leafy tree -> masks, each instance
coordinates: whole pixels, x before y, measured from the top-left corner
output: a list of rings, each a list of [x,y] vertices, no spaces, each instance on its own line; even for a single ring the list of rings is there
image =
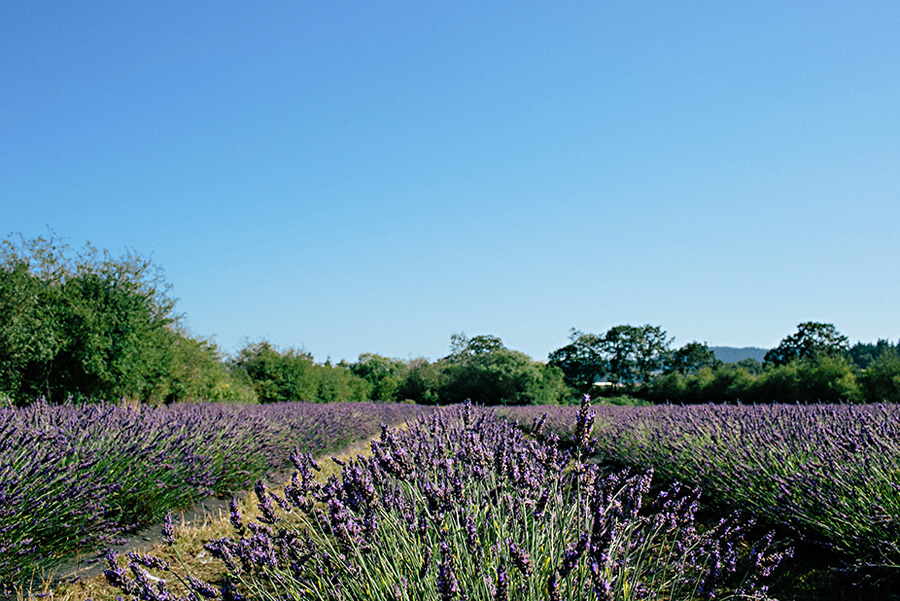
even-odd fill
[[[243,373],[252,384],[260,403],[295,401],[315,402],[318,398],[320,372],[317,370],[312,356],[304,351],[289,349],[281,353],[267,341],[248,344],[242,349],[234,361],[235,368]]]
[[[861,378],[861,386],[866,400],[873,402],[900,402],[900,351],[894,349],[883,352],[869,364]]]
[[[642,326],[622,325],[612,327],[602,336],[572,329],[569,344],[549,354],[549,363],[561,370],[568,385],[581,393],[590,393],[602,378],[607,377],[613,383],[613,389],[623,386],[631,387],[648,383],[663,366],[663,362],[669,353],[668,349],[671,342],[660,327],[647,324]]]
[[[604,355],[603,338],[594,334],[584,333],[573,328],[570,333],[570,343],[565,346],[550,353],[549,358],[549,364],[558,368],[562,371],[566,384],[581,394],[591,393],[596,383],[602,380],[608,371],[607,361]]]
[[[636,383],[638,379],[636,360],[640,335],[639,328],[629,325],[621,325],[614,327],[607,331],[602,340],[602,351],[607,360],[609,377],[614,386],[623,384],[627,385]]]
[[[713,367],[704,366],[689,374],[684,374],[674,371],[656,378],[645,388],[640,391],[641,395],[657,403],[667,402],[681,404],[717,403],[742,401],[752,403],[756,378],[745,370],[733,364],[720,364]]]
[[[752,375],[758,375],[762,373],[764,369],[764,367],[762,363],[756,359],[751,357],[747,357],[734,364],[735,366],[740,368]]]
[[[331,365],[329,361],[322,365],[316,366],[319,373],[316,400],[320,402],[360,402],[368,400],[370,387],[366,381],[353,374],[348,364],[343,361],[337,365]]]
[[[452,362],[463,362],[474,357],[482,356],[486,356],[499,351],[507,350],[500,338],[492,335],[478,335],[469,340],[464,332],[451,335],[451,352],[447,359]]]
[[[431,405],[436,405],[440,403],[441,391],[445,381],[445,371],[446,363],[430,363],[426,358],[419,358],[409,361],[407,374],[399,385],[396,397],[400,400],[410,400],[420,404]]]
[[[608,330],[603,338],[602,348],[608,364],[610,378],[614,385],[638,385],[648,383],[655,372],[661,369],[664,358],[667,354],[671,342],[667,337],[666,332],[659,327],[647,324],[643,326],[619,325]]]
[[[710,350],[707,344],[694,341],[686,344],[680,348],[673,351],[666,356],[664,362],[664,373],[671,373],[675,372],[685,375],[695,373],[700,369],[704,367],[716,368],[721,363],[715,356],[714,352]]]
[[[467,339],[463,333],[451,337],[451,354],[443,360],[443,383],[440,397],[442,403],[457,403],[469,398],[488,405],[557,403],[568,396],[561,371],[555,367],[543,365],[534,361],[523,353],[506,348],[498,337],[486,335]]]
[[[291,348],[281,352],[266,340],[246,345],[233,361],[234,369],[251,383],[260,403],[297,401],[306,402],[339,402],[367,400],[370,390],[369,384],[354,373],[345,361],[333,366],[328,360],[325,364],[317,364],[309,353]]]
[[[409,371],[408,364],[398,359],[394,359],[371,353],[365,353],[360,355],[357,362],[350,365],[351,371],[357,376],[368,382],[371,390],[370,396],[373,400],[386,401],[396,401],[401,386]]]
[[[798,325],[796,332],[782,340],[777,347],[767,352],[764,359],[765,365],[784,365],[798,359],[816,359],[827,356],[833,357],[842,356],[846,353],[849,347],[849,339],[837,331],[834,325],[816,322],[805,322]]]
[[[239,377],[230,370],[216,345],[211,341],[191,336],[184,332],[172,331],[171,336],[171,362],[155,380],[156,386],[151,394],[152,398],[163,400],[167,403],[186,401],[230,402],[253,403],[257,401],[256,393],[251,383],[245,378]]]
[[[638,383],[647,384],[657,372],[661,370],[665,358],[668,354],[672,339],[667,338],[667,333],[659,326],[654,326],[647,324],[637,328],[637,341],[635,355],[635,363]]]
[[[755,398],[760,402],[858,402],[863,398],[852,366],[844,357],[838,356],[819,355],[815,358],[809,358],[767,368],[755,383]]]
[[[852,362],[860,369],[866,369],[878,359],[887,353],[895,353],[900,351],[900,341],[895,346],[888,340],[880,339],[875,343],[868,343],[858,342],[849,348],[848,353]]]
[[[77,253],[52,234],[28,240],[21,236],[10,236],[0,244],[0,358],[0,390],[18,403],[29,403],[40,395],[52,401],[60,401],[70,396],[114,400],[124,397],[151,400],[156,385],[154,379],[171,360],[171,329],[180,320],[161,269],[131,250],[122,257],[115,257],[88,244]]]

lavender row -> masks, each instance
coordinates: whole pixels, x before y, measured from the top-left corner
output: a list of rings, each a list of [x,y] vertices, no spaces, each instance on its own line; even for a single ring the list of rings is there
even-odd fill
[[[210,404],[128,408],[108,404],[55,406],[39,402],[24,409],[0,408],[0,587],[8,587],[16,581],[51,567],[67,556],[99,546],[161,518],[168,509],[181,507],[202,496],[233,493],[268,473],[289,469],[288,455],[295,447],[314,454],[327,453],[353,440],[377,434],[380,422],[397,423],[419,414],[422,409],[410,404],[353,403],[333,405],[290,403],[256,406]]]
[[[255,488],[259,514],[252,521],[232,504],[234,535],[208,542],[205,548],[221,561],[226,577],[212,584],[158,558],[132,554],[124,561],[109,553],[107,579],[130,597],[153,601],[199,598],[272,600],[491,601],[670,599],[763,599],[766,591],[764,581],[782,558],[769,550],[769,536],[751,546],[741,541],[747,526],[726,520],[702,533],[694,526],[699,492],[676,487],[666,490],[649,506],[645,503],[653,474],[625,472],[609,476],[585,460],[594,416],[586,403],[577,417],[575,448],[563,451],[553,436],[539,442],[493,413],[467,405],[447,408],[421,418],[403,432],[386,428],[372,446],[373,456],[343,463],[341,473],[323,482],[313,474],[319,468],[308,455],[294,454],[295,473],[281,496],[259,482]],[[171,541],[172,529],[163,530]]]
[[[717,405],[633,407],[597,407],[598,456],[604,460],[639,466],[650,465],[666,478],[700,486],[707,493],[730,505],[749,509],[772,522],[788,526],[804,536],[861,563],[900,564],[900,406],[889,404],[853,405]],[[565,423],[574,413],[574,407],[549,408],[548,426],[567,438],[575,435]],[[527,427],[542,409],[522,407],[506,409],[506,415]]]

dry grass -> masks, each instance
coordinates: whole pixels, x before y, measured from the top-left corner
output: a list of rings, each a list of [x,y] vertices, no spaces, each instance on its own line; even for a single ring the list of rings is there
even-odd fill
[[[206,541],[235,534],[226,510],[218,509],[214,512],[208,511],[190,523],[183,521],[179,524],[176,517],[176,544],[171,547],[161,543],[151,544],[137,551],[169,561],[180,574],[188,573],[201,580],[216,582],[224,575],[222,563],[214,558],[202,547]],[[53,584],[56,574],[50,574],[39,582],[34,582],[30,594],[20,593],[18,597],[19,601],[30,599],[50,599],[62,601],[115,601],[121,591],[109,585],[103,575],[96,575],[84,578],[72,583]],[[344,461],[354,458],[358,455],[371,456],[369,439],[356,442],[334,455]],[[254,520],[259,513],[254,495],[248,494],[239,502],[241,514],[245,522]],[[330,476],[339,474],[341,469],[328,455],[316,459],[323,470],[316,475],[324,481]],[[176,579],[166,584],[171,591],[180,595],[186,593]],[[283,484],[274,489],[283,495]]]

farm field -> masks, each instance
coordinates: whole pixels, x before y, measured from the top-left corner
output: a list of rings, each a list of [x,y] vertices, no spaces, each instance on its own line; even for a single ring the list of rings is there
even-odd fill
[[[126,408],[107,404],[54,406],[42,402],[22,409],[0,408],[0,588],[10,591],[13,585],[36,574],[51,571],[68,557],[107,545],[146,525],[160,521],[168,510],[183,507],[206,495],[228,496],[252,486],[256,480],[288,470],[293,451],[322,454],[378,432],[381,423],[398,424],[428,409],[410,404],[351,403],[337,404],[288,403],[259,406],[213,404]]]
[[[260,483],[255,486],[256,506],[250,513],[232,509],[230,533],[207,543],[204,548],[222,561],[228,574],[204,583],[176,564],[156,556],[108,557],[107,578],[130,596],[160,600],[191,590],[197,595],[255,599],[624,599],[764,599],[766,579],[783,555],[770,549],[768,535],[756,536],[749,525],[728,521],[698,530],[696,493],[669,487],[651,496],[651,475],[631,472],[607,473],[587,460],[580,445],[568,450],[524,436],[522,430],[488,410],[466,405],[445,408],[420,418],[403,430],[384,428],[372,445],[372,455],[342,462],[340,475],[323,481],[314,475],[320,467],[307,455],[294,455],[295,472],[281,493]],[[579,432],[590,432],[588,410],[579,413]]]
[[[631,407],[593,406],[596,422],[594,444],[596,460],[613,465],[653,468],[656,476],[667,482],[677,481],[702,489],[705,504],[719,515],[736,508],[774,528],[785,538],[803,545],[804,551],[830,566],[814,578],[837,579],[852,584],[869,583],[895,593],[900,552],[900,407],[892,404],[850,405],[710,405]],[[526,431],[546,412],[544,431],[571,441],[576,434],[572,427],[576,407],[513,407],[500,410],[508,419],[518,420]],[[860,599],[871,598],[860,592]]]
[[[59,562],[72,538],[47,536],[65,527],[94,537],[78,544],[100,546],[128,533],[132,524],[160,521],[168,510],[208,493],[226,496],[245,489],[255,489],[244,502],[233,504],[231,521],[199,542],[199,550],[217,557],[218,571],[191,573],[180,561],[178,544],[162,560],[138,553],[108,557],[107,575],[121,595],[163,600],[192,592],[196,596],[297,599],[871,599],[894,590],[898,537],[891,526],[897,512],[895,426],[900,416],[892,405],[580,407],[528,406],[490,409],[461,405],[436,410],[407,404],[173,406],[171,409],[43,406],[6,412],[16,426],[2,430],[4,484],[14,474],[19,486],[4,486],[5,499],[31,481],[31,496],[20,495],[17,515],[6,509],[4,532],[13,532],[21,542],[5,551],[7,589],[23,572]],[[327,479],[318,474],[313,456],[322,457],[350,441],[375,436],[381,424],[409,422],[408,428],[384,427],[366,455],[334,460]],[[47,486],[40,492],[27,474],[42,474],[48,481],[69,483],[71,496]],[[12,454],[10,441],[41,441],[49,450]],[[265,484],[261,478],[294,470],[284,489]],[[55,515],[49,522],[27,516],[26,498],[41,500],[35,516]],[[53,461],[68,479],[47,479]],[[142,457],[140,466],[126,468],[123,456]]]

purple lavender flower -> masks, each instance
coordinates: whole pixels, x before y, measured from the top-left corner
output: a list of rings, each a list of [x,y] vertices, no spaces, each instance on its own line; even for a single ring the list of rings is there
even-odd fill
[[[533,573],[533,567],[530,556],[527,551],[516,543],[507,538],[507,544],[511,560],[513,564],[522,574],[527,576]]]
[[[242,518],[239,512],[239,503],[237,498],[232,498],[229,504],[230,514],[230,522],[240,535],[244,532],[244,527]]]
[[[169,545],[174,545],[175,541],[175,533],[171,510],[167,512],[167,513],[163,522],[162,529],[162,537],[164,542]]]

